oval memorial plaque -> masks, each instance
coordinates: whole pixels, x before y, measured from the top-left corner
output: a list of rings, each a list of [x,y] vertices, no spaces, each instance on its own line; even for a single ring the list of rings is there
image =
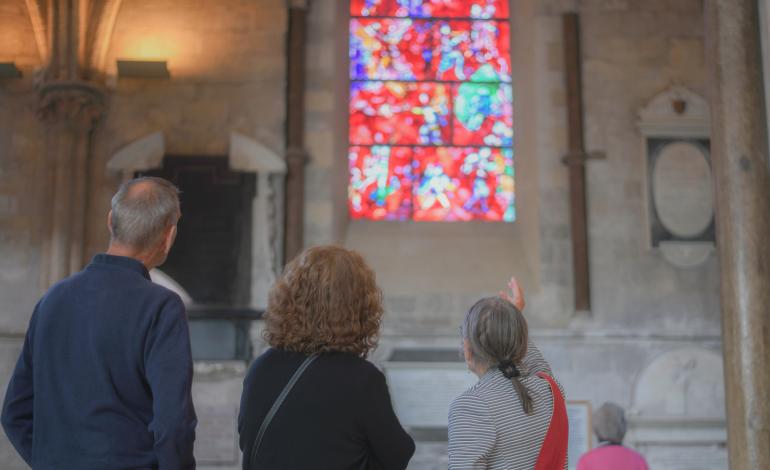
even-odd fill
[[[652,178],[653,200],[658,217],[666,229],[678,237],[691,238],[703,233],[711,223],[714,209],[711,170],[705,156],[700,148],[690,143],[678,142],[666,145],[661,151],[654,166]]]

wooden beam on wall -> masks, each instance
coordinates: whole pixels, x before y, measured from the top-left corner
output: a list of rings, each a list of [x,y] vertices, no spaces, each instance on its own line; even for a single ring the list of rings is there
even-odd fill
[[[293,3],[289,6],[288,49],[287,93],[286,100],[287,105],[286,154],[287,166],[284,260],[286,264],[302,251],[304,244],[304,171],[307,158],[304,140],[304,128],[305,114],[304,110],[306,21],[307,7]]]
[[[585,170],[586,156],[583,133],[583,119],[579,18],[576,13],[568,13],[563,16],[564,57],[565,63],[565,82],[567,95],[568,143],[568,155],[563,159],[569,169],[570,217],[571,231],[575,296],[574,305],[575,311],[590,311],[590,277],[588,255],[586,184]]]

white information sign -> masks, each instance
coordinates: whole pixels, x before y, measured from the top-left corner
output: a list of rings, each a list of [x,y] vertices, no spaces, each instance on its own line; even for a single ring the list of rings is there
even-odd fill
[[[575,469],[580,456],[591,449],[592,434],[591,415],[591,407],[589,401],[573,401],[567,400],[567,411],[569,423],[568,460],[570,470]]]
[[[404,426],[413,427],[435,427],[446,428],[448,424],[448,410],[452,401],[478,380],[476,376],[468,371],[464,363],[432,363],[410,362],[396,363],[386,363],[385,370],[395,411],[400,421]]]

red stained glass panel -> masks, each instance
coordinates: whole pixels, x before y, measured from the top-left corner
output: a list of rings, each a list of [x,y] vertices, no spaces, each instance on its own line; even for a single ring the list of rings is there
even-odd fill
[[[509,0],[351,0],[350,5],[351,16],[367,16],[430,17],[475,18],[481,19],[490,18],[506,18],[509,14]]]
[[[349,106],[349,140],[351,144],[360,145],[390,144],[395,145],[437,145],[449,143],[451,128],[451,112],[448,85],[439,83],[369,82],[352,82]]]
[[[415,149],[413,201],[412,219],[419,221],[467,221],[474,220],[497,221],[513,221],[515,217],[514,198],[513,156],[510,149],[438,147]]]
[[[513,155],[513,117],[510,50],[509,0],[351,0],[350,40],[349,167],[349,209],[351,217],[378,220],[457,221],[481,220],[510,222],[515,219],[515,197]]]
[[[425,80],[431,78],[430,65],[432,61],[434,33],[431,22],[423,20],[399,19],[350,19],[350,44],[349,48],[350,68],[350,78],[354,80]]]
[[[458,170],[461,160],[460,149],[451,147],[437,147],[435,148],[420,148],[415,151],[414,171],[415,175],[414,198],[414,204],[412,218],[417,221],[445,221],[468,220],[463,217],[463,213],[458,211],[459,189]]]
[[[413,153],[411,148],[405,147],[376,146],[370,147],[352,146],[349,150],[349,171],[350,177],[348,190],[349,212],[353,219],[364,218],[374,220],[408,220],[411,216],[412,190],[412,167]]]
[[[433,24],[435,46],[431,64],[431,76],[438,80],[446,81],[511,82],[510,41],[510,32],[508,23],[504,21],[438,21]]]
[[[392,10],[390,0],[350,0],[350,15],[354,17],[357,16],[395,16],[393,15],[386,15],[384,14]]]
[[[512,90],[510,85],[497,83],[479,83],[467,82],[459,85],[453,85],[453,104],[454,108],[453,145],[513,146],[513,117]]]

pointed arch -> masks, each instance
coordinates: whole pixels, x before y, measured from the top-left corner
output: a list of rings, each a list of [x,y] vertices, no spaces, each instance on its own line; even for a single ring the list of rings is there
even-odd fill
[[[26,5],[32,26],[40,59],[43,64],[47,64],[49,56],[48,41],[46,23],[43,13],[43,7],[40,5],[39,0],[25,0]]]

